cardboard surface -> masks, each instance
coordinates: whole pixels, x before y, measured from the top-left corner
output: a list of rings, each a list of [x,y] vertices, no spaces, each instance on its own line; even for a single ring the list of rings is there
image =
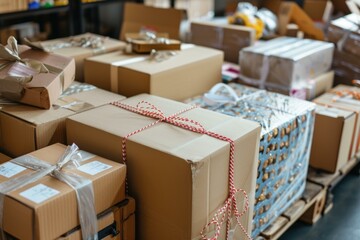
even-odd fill
[[[191,42],[197,45],[202,46],[218,49],[224,51],[224,60],[234,63],[239,63],[239,52],[242,48],[247,47],[253,45],[256,39],[255,34],[255,30],[249,27],[227,24],[227,19],[222,19],[218,21],[195,21],[191,22]]]
[[[129,200],[128,204],[123,208],[122,215],[122,221],[123,225],[122,230],[122,240],[134,240],[136,239],[135,234],[135,227],[136,223],[135,222],[136,210],[135,204],[136,206],[135,199],[129,196],[125,197]]]
[[[11,192],[5,196],[4,207],[4,215],[3,225],[5,232],[19,239],[54,239],[58,237],[79,225],[76,195],[74,189],[68,185],[48,175],[41,179]],[[63,171],[69,171],[84,177],[92,181],[94,190],[95,208],[96,213],[100,213],[119,202],[125,199],[125,183],[126,167],[122,165],[95,155],[83,163],[97,161],[112,167],[94,175],[90,175],[74,168],[75,169],[63,169]],[[29,154],[35,157],[51,164],[55,164],[64,152],[66,146],[59,144],[55,144]],[[37,203],[24,197],[26,191],[41,184],[59,193],[39,203]],[[31,172],[32,170],[27,169],[10,178],[15,178]],[[0,182],[4,182],[9,179],[0,175]]]
[[[328,72],[323,74],[309,81],[309,85],[306,88],[306,99],[309,100],[310,100],[326,92],[332,88],[334,80],[334,71],[330,71]]]
[[[8,154],[15,157],[20,156],[57,142],[62,143],[66,143],[65,122],[65,118],[78,112],[119,100],[123,99],[124,97],[92,86],[92,90],[85,91],[73,94],[68,97],[64,96],[54,103],[62,106],[57,105],[53,106],[48,110],[39,109],[34,107],[23,105],[3,105],[0,111],[0,127],[1,131],[0,138],[0,147]],[[80,86],[90,86],[84,84],[80,84]]]
[[[98,215],[98,221],[97,219],[98,229],[99,233],[110,227],[114,230],[114,232],[108,231],[105,237],[101,238],[103,240],[135,240],[135,199],[129,196],[125,196],[128,202],[125,206],[120,206],[118,204],[106,210],[102,213]],[[76,229],[72,231],[57,239],[58,240],[82,240],[81,229]]]
[[[85,82],[110,91],[115,92],[128,97],[143,93],[147,93],[175,100],[183,100],[192,96],[204,93],[215,84],[221,81],[221,69],[223,61],[223,52],[216,50],[198,46],[190,47],[176,52],[176,54],[163,61],[150,60],[148,55],[125,55],[121,52],[116,52],[86,59],[85,64]]]
[[[103,36],[91,33],[82,34],[70,37],[50,40],[45,41],[41,42],[41,45],[46,48],[48,48],[53,52],[60,55],[72,58],[74,58],[76,66],[76,71],[75,80],[78,81],[83,82],[84,78],[83,74],[84,70],[83,63],[85,58],[119,50],[125,49],[126,44],[125,42]],[[103,42],[102,46],[98,48],[84,47],[57,47],[63,44],[69,44],[71,39],[85,39],[88,38],[102,38]]]
[[[164,123],[160,123],[155,126],[132,136],[128,139],[126,144],[129,188],[129,194],[136,199],[136,234],[138,239],[198,239],[201,230],[227,198],[228,190],[229,144],[205,135],[199,134]],[[125,110],[112,105],[107,105],[72,116],[67,119],[67,142],[76,142],[82,149],[90,149],[98,154],[119,162],[122,162],[121,144],[123,137],[135,130],[142,128],[155,120]],[[244,120],[234,118],[202,109],[196,108],[179,115],[201,123],[206,129],[228,137],[235,141],[235,185],[245,190],[249,196],[250,204],[250,209],[240,220],[250,234],[253,212],[256,170],[260,129],[259,124]],[[134,107],[140,101],[144,100],[153,104],[163,111],[166,116],[176,113],[190,106],[175,101],[144,94],[121,101]],[[241,239],[245,238],[238,227],[235,235]],[[243,198],[239,196],[238,207],[242,206]],[[223,230],[220,239],[224,239]],[[96,144],[92,139],[97,138]]]
[[[338,108],[342,110],[356,112],[355,125],[353,132],[350,155],[348,159],[350,159],[360,150],[359,145],[360,141],[360,137],[359,133],[360,129],[360,106],[355,104],[348,103],[340,101],[335,101],[333,100],[335,95],[331,93],[326,93],[313,100],[313,102],[314,102],[321,105],[329,106]],[[351,87],[343,85],[338,85],[335,89],[340,90],[347,89],[351,89]],[[359,101],[353,100],[355,103]]]
[[[11,158],[8,156],[4,154],[0,153],[0,164],[1,164],[10,160]]]
[[[49,109],[51,106],[66,88],[74,81],[75,75],[75,63],[73,59],[55,54],[45,52],[37,50],[33,50],[26,46],[19,46],[19,54],[22,59],[33,59],[42,62],[49,69],[50,73],[40,73],[34,75],[32,81],[26,84],[23,96],[18,102],[46,109]],[[0,74],[0,78],[5,77],[12,65],[11,63],[10,65],[1,69]]]
[[[303,8],[305,12],[311,19],[315,21],[319,21],[328,20],[329,16],[326,15],[328,15],[329,7],[331,8],[332,3],[328,0],[305,0],[304,3]],[[329,5],[330,3],[330,7]]]
[[[98,217],[97,222],[98,230],[100,231],[114,223],[114,221],[119,221],[119,219],[115,219],[115,211],[121,211],[121,210],[117,208],[117,209],[109,212],[102,216]],[[64,236],[58,238],[57,240],[82,240],[81,230],[79,229],[67,234]],[[108,239],[121,240],[119,235],[115,236],[113,236],[109,235],[106,239]]]
[[[157,32],[161,32],[168,33],[170,38],[179,40],[180,38],[179,32],[180,28],[180,24],[184,14],[183,10],[180,10],[172,8],[159,8],[143,5],[145,4],[131,3],[126,2],[124,6],[124,14],[121,28],[120,37],[121,40],[125,41],[125,34],[128,33],[140,32],[141,29],[146,29],[151,30]]]
[[[311,148],[310,165],[315,168],[323,170],[332,173],[336,172],[348,162],[351,149],[351,145],[355,123],[356,115],[354,112],[346,111],[335,108],[329,108],[318,106],[316,110],[315,120],[315,124],[312,147]]]

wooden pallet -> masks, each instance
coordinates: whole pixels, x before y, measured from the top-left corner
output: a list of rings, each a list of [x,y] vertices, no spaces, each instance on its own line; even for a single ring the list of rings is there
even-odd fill
[[[360,153],[355,157],[346,163],[347,164],[338,171],[337,172],[332,174],[310,168],[309,167],[308,177],[308,181],[318,184],[322,186],[326,189],[326,199],[325,206],[323,214],[325,214],[331,210],[333,206],[333,196],[334,198],[332,191],[343,178],[353,169],[357,166],[360,160]]]
[[[298,220],[311,224],[313,224],[321,218],[321,216],[330,211],[333,205],[333,198],[332,189],[353,169],[360,164],[360,152],[356,158],[351,159],[346,165],[337,172],[333,174],[326,173],[309,168],[308,179],[304,193],[300,200],[296,202],[280,216],[265,230],[254,240],[275,240],[277,239]]]
[[[269,239],[274,240],[278,239],[281,235],[299,219],[302,218],[307,219],[319,219],[321,215],[322,209],[324,207],[325,197],[325,191],[323,187],[317,184],[311,182],[307,182],[305,190],[303,196],[291,206],[280,216],[264,231],[260,234],[260,238],[256,238],[256,240],[260,239],[269,240]]]

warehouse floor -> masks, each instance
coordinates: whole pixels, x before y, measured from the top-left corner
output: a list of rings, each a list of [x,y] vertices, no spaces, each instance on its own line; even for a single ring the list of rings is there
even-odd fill
[[[295,225],[290,228],[280,239],[281,240],[336,240],[351,240],[360,239],[360,178],[356,171],[353,171],[340,182],[335,188],[333,192],[334,194],[334,206],[332,210],[320,219],[317,223],[312,226],[298,221]]]

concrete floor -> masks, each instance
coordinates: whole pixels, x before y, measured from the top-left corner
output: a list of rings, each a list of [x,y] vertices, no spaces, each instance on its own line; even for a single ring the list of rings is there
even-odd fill
[[[357,171],[353,171],[340,182],[334,189],[334,206],[331,211],[322,217],[318,222],[313,225],[308,225],[299,221],[292,226],[279,240],[360,240],[360,178]]]

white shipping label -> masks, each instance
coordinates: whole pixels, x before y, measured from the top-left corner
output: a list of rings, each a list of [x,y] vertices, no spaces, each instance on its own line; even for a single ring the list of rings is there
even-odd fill
[[[81,171],[90,175],[95,175],[106,170],[111,168],[113,166],[108,165],[98,161],[93,161],[89,163],[83,165],[78,168],[77,169]]]
[[[19,165],[15,164],[11,162],[7,162],[5,163],[0,165],[0,175],[1,175],[7,178],[10,178],[25,170],[26,168]]]
[[[49,199],[60,193],[60,192],[43,184],[39,184],[35,186],[20,193],[21,196],[25,198],[38,204],[43,202],[44,201]]]

